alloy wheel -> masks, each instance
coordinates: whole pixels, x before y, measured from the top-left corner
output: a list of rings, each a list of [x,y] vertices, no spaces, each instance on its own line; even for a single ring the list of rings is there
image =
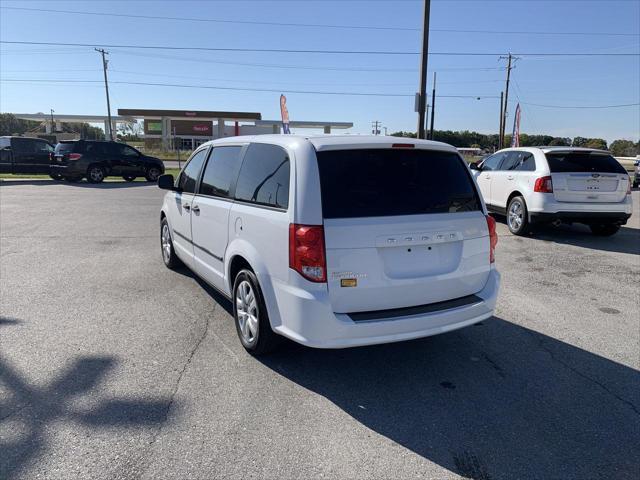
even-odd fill
[[[168,264],[170,260],[171,254],[171,239],[168,224],[164,223],[162,227],[161,239],[163,259]]]
[[[524,211],[522,203],[518,200],[513,200],[509,208],[508,217],[508,222],[509,226],[512,230],[517,231],[521,228],[523,221],[524,215]]]
[[[244,341],[248,344],[253,343],[257,337],[258,333],[258,315],[259,315],[256,296],[251,284],[246,280],[242,280],[236,290],[236,305],[237,319],[240,331]]]

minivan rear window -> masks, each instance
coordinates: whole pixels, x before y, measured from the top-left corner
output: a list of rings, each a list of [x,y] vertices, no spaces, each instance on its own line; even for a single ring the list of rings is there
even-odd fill
[[[355,149],[353,150],[323,151],[317,152],[324,218],[344,218],[413,215],[433,213],[446,213],[481,210],[481,204],[468,169],[457,153],[418,149]]]
[[[608,154],[597,152],[548,152],[546,156],[551,173],[589,173],[593,172],[604,173],[619,173],[623,174],[627,173],[620,163]]]

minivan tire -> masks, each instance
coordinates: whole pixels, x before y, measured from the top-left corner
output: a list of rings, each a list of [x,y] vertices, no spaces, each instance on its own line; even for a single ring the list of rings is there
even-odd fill
[[[174,270],[183,264],[182,262],[175,253],[171,233],[166,217],[161,219],[160,237],[161,243],[161,249],[163,261],[167,268]]]
[[[234,319],[238,336],[244,348],[252,355],[258,356],[273,351],[280,344],[280,337],[272,330],[267,311],[257,278],[251,270],[243,269],[237,275],[234,282],[232,297]]]
[[[147,181],[152,182],[157,182],[158,178],[161,174],[162,173],[160,169],[156,167],[150,167],[150,168],[146,170],[145,177]]]
[[[91,165],[87,170],[87,178],[88,182],[97,184],[103,182],[105,178],[106,174],[105,170],[101,167],[96,165]]]
[[[528,212],[524,198],[520,196],[514,196],[509,202],[506,213],[506,217],[507,225],[511,233],[515,235],[523,235],[527,233],[529,227]]]
[[[619,230],[621,226],[614,224],[591,224],[589,226],[591,230],[594,235],[599,236],[605,237],[615,235]]]

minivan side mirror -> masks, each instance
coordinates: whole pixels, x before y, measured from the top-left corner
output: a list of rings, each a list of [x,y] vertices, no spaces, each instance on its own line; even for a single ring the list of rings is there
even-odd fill
[[[469,167],[471,170],[475,170],[477,171],[481,170],[477,163],[471,163],[470,162]]]
[[[173,191],[177,191],[177,189],[174,184],[174,179],[173,175],[169,174],[163,174],[158,177],[158,187],[161,189],[169,190]]]

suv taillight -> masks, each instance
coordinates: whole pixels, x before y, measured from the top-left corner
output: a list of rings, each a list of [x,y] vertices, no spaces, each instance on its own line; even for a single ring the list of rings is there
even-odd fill
[[[535,180],[534,188],[534,192],[545,193],[553,193],[553,188],[552,179],[549,175],[544,177],[540,177]]]
[[[488,215],[486,217],[490,240],[490,263],[495,263],[495,249],[498,242],[498,237],[496,229],[496,220],[492,216]]]
[[[68,157],[69,160],[79,160],[82,156],[82,154],[76,153],[70,153]]]
[[[289,231],[289,267],[300,273],[303,277],[313,282],[326,282],[326,262],[324,236],[323,226],[309,225],[290,224]]]

